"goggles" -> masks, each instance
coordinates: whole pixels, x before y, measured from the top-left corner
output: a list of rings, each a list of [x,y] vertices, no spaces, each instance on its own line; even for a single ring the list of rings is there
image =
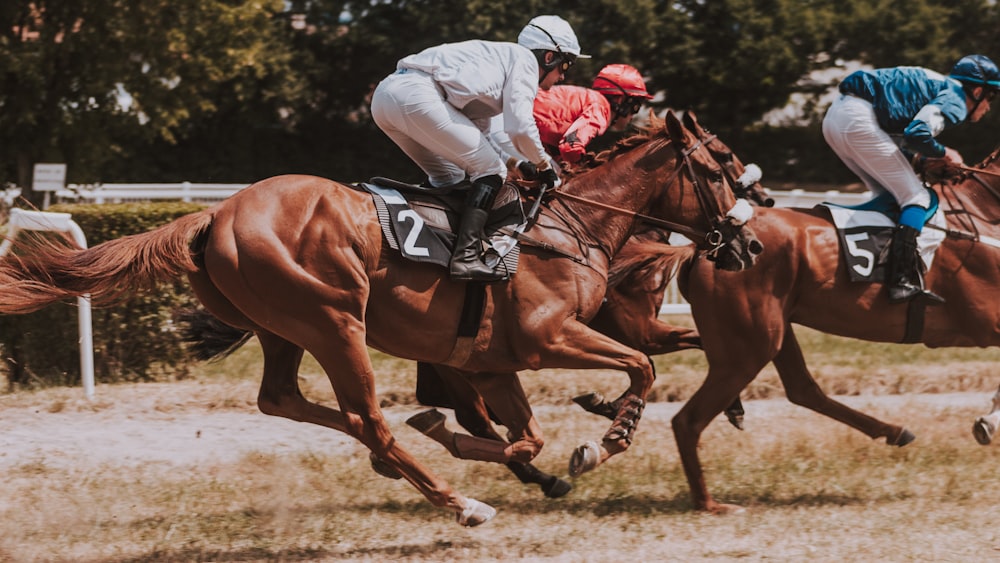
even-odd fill
[[[556,49],[552,52],[556,54],[556,58],[554,59],[552,64],[549,68],[553,70],[557,68],[565,75],[576,62],[577,56],[573,54],[562,51],[558,41],[546,30],[542,27],[532,23],[528,24],[542,31],[552,42]]]
[[[636,114],[640,111],[643,102],[641,98],[635,97],[624,96],[619,103],[612,103],[613,110],[618,117],[630,117]]]
[[[642,105],[642,101],[640,98],[630,97],[626,97],[621,104],[621,111],[626,112],[630,115],[634,115],[638,113]]]
[[[559,53],[558,61],[556,67],[564,74],[568,73],[569,70],[575,65],[576,61],[576,57],[571,54],[565,53]]]

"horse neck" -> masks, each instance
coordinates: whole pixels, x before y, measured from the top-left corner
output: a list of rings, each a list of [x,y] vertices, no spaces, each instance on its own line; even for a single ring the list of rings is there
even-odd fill
[[[678,183],[677,167],[683,164],[665,138],[655,138],[641,146],[620,154],[606,163],[575,177],[567,185],[567,191],[581,198],[602,203],[627,212],[614,211],[581,203],[566,202],[568,206],[588,229],[592,236],[600,240],[601,245],[617,252],[634,231],[638,221],[636,214],[649,214],[655,204],[665,198],[665,192],[670,186]],[[689,218],[663,217],[663,218],[688,225]]]
[[[972,172],[962,181],[957,184],[944,184],[942,191],[942,205],[948,208],[959,210],[981,219],[986,222],[995,224],[1000,217],[1000,163],[994,156],[982,167],[983,173]]]

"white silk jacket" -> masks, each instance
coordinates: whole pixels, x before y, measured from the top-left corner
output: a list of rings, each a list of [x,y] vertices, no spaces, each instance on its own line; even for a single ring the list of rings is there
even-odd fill
[[[539,67],[534,55],[530,50],[515,43],[471,40],[462,42],[439,45],[401,59],[397,64],[397,69],[412,69],[427,73],[442,89],[448,103],[470,118],[484,134],[489,133],[491,117],[503,115],[503,128],[518,151],[534,163],[548,160],[540,139],[533,113],[533,105],[538,89]]]

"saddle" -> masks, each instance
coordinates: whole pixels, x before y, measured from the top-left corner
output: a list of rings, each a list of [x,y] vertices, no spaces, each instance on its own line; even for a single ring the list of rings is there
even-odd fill
[[[372,195],[385,239],[391,248],[398,251],[407,259],[419,262],[429,262],[448,268],[462,209],[464,205],[466,183],[442,188],[428,188],[383,177],[373,177],[367,182],[360,183],[358,187]],[[506,182],[502,187],[490,212],[485,229],[489,247],[483,260],[493,268],[501,268],[509,277],[517,270],[519,252],[516,239],[508,233],[517,226],[526,226],[527,219],[518,188]]]
[[[826,202],[818,205],[828,209],[837,231],[851,281],[868,282],[884,282],[888,263],[888,246],[899,217],[900,209],[893,195],[885,192],[863,203],[849,206]],[[939,213],[939,198],[934,190],[927,188],[931,199],[925,223],[938,226],[942,229],[923,229],[917,240],[918,247],[926,272],[930,268],[935,252],[947,235],[943,229],[945,223],[943,213]]]
[[[887,279],[888,261],[888,247],[901,210],[892,194],[885,192],[864,203],[852,206],[846,206],[825,202],[819,205],[828,209],[836,227],[851,281],[872,282],[883,282]],[[931,200],[925,219],[925,224],[936,225],[937,229],[923,229],[917,240],[917,247],[922,260],[925,272],[930,268],[934,254],[946,236],[944,214],[940,212],[938,195],[931,189],[927,187]],[[909,300],[906,312],[906,323],[902,343],[915,343],[921,341],[924,325],[927,300],[922,298]]]

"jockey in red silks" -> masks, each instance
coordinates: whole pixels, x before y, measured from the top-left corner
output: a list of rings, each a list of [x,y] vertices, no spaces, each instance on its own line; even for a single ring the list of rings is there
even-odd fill
[[[624,130],[639,110],[643,102],[653,97],[648,94],[641,73],[631,66],[620,63],[604,66],[595,79],[591,89],[577,86],[558,85],[537,94],[534,104],[534,115],[542,143],[553,156],[566,163],[577,164],[586,153],[588,145],[597,137],[609,130]]]

